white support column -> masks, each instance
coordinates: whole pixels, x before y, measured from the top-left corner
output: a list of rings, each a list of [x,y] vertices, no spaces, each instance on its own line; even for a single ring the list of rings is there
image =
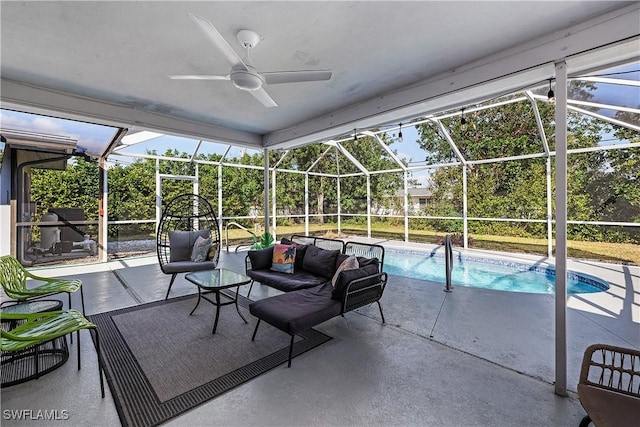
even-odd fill
[[[195,178],[192,185],[193,187],[193,193],[197,195],[199,195],[199,166],[197,162],[195,165]],[[199,218],[195,218],[194,221],[194,225],[198,230],[199,228],[199,222],[200,222]],[[199,214],[199,207],[198,205],[194,205],[193,210],[194,208],[194,214]]]
[[[457,145],[453,140],[448,130],[440,120],[431,119],[432,122],[436,123],[440,132],[448,142],[457,159],[461,162],[463,169],[463,242],[463,247],[468,249],[468,215],[467,192],[467,167],[468,163],[462,154]]]
[[[218,199],[218,224],[220,229],[219,231],[219,235],[222,236],[223,226],[223,217],[222,219],[223,211],[223,198],[222,177],[223,173],[222,168],[222,159],[218,166],[218,177],[217,181]]]
[[[556,270],[555,285],[555,393],[562,396],[567,396],[567,331],[566,318],[567,296],[567,77],[566,64],[563,60],[555,64],[556,70],[556,85],[555,89],[556,101],[555,125],[556,165],[556,249],[555,266]]]
[[[161,185],[160,168],[159,163],[159,159],[156,159],[155,166],[156,188],[156,232],[157,232],[160,222],[162,214],[161,206],[162,204]]]
[[[337,178],[336,176],[337,184],[337,229],[338,235],[341,231],[341,192],[340,173],[339,154],[339,150],[336,144],[335,150],[336,162],[336,166]]]
[[[193,190],[194,194],[199,195],[199,164],[197,163],[195,163],[195,179],[193,183]]]
[[[371,239],[371,194],[370,175],[368,174],[366,175],[367,191],[367,237]]]
[[[309,172],[305,172],[305,192],[304,196],[305,204],[305,235],[309,236]]]
[[[272,172],[272,181],[271,185],[272,189],[272,212],[273,234],[274,240],[277,239],[277,221],[276,214],[277,216],[276,203],[276,171],[275,166]]]
[[[106,159],[102,156],[100,159],[100,168],[102,175],[103,184],[99,212],[99,230],[100,234],[98,239],[99,243],[98,249],[99,261],[104,262],[108,262],[108,216],[109,218],[108,209],[108,170],[106,167]]]
[[[264,169],[264,232],[270,232],[269,202],[269,162],[268,149],[263,149]]]
[[[530,100],[535,117],[539,135],[541,139],[546,156],[546,184],[547,220],[547,236],[548,256],[550,259],[553,255],[552,248],[552,238],[553,234],[552,215],[551,170],[551,163],[550,150],[544,127],[535,96],[531,91],[527,91],[525,96]]]
[[[408,216],[409,212],[408,203],[409,203],[408,198],[408,171],[405,169],[403,173],[404,183],[403,201],[404,221],[404,231],[405,239],[404,237],[405,242],[409,242],[409,220]]]
[[[463,232],[464,248],[467,249],[468,247],[468,209],[467,186],[467,165],[463,163],[462,167],[463,173]]]
[[[548,256],[550,259],[553,255],[553,224],[552,201],[552,179],[551,162],[551,158],[549,155],[546,160],[546,190],[547,212],[547,236]]]
[[[338,171],[337,182],[337,230],[339,234],[341,231],[341,189],[339,172]]]

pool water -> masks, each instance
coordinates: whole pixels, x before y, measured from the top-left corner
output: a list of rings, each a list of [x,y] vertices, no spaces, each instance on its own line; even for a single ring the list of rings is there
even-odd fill
[[[454,254],[452,274],[452,285],[473,287],[512,292],[553,294],[555,287],[555,270],[550,267],[499,260],[474,258]],[[387,250],[385,254],[384,263],[384,271],[390,274],[444,283],[446,282],[444,257],[425,253],[419,253],[392,251]],[[568,272],[567,293],[572,294],[601,292],[609,288],[607,282],[596,277],[582,273]]]

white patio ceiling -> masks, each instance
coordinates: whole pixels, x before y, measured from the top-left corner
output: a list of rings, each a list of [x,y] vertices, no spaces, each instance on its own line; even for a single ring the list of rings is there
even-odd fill
[[[364,2],[176,2],[1,2],[1,107],[125,127],[132,131],[147,130],[255,148],[285,148],[341,136],[347,133],[455,107],[545,81],[554,75],[554,60],[566,58],[570,75],[597,67],[639,58],[640,3],[636,2],[604,1],[514,2]],[[197,81],[169,80],[171,74],[227,74],[231,66],[186,15],[191,12],[210,20],[239,55],[244,56],[235,34],[240,29],[253,29],[262,39],[251,55],[258,71],[333,69],[333,77],[327,81],[264,86],[280,106],[267,109],[249,94],[233,87],[229,81]]]

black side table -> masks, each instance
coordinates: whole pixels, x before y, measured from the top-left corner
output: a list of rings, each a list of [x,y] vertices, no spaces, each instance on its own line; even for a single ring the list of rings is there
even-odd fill
[[[249,277],[224,268],[215,268],[217,269],[189,273],[184,277],[189,281],[198,287],[198,299],[196,305],[191,312],[190,315],[195,311],[202,298],[216,306],[216,312],[212,334],[216,333],[217,326],[219,318],[220,307],[227,305],[234,304],[237,312],[244,322],[247,323],[247,321],[239,310],[238,303],[238,298],[239,286],[250,283],[251,278]],[[220,302],[221,290],[227,289],[236,287],[236,293],[234,299],[225,294],[221,294],[231,300],[227,302]],[[215,302],[207,297],[202,293],[214,293],[215,297]]]
[[[66,338],[63,336],[39,345],[36,352],[34,347],[17,352],[0,352],[1,376],[1,387],[3,388],[22,383],[39,377],[63,365],[69,359],[69,353]],[[8,313],[33,314],[61,310],[63,301],[55,300],[34,300],[1,307],[2,313]],[[2,321],[1,327],[6,331],[16,327],[16,321]]]

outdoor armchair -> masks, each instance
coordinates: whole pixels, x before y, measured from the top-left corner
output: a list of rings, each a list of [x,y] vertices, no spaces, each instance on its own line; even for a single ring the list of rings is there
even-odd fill
[[[159,224],[156,239],[157,255],[162,273],[172,276],[164,299],[167,299],[177,274],[196,271],[209,270],[216,268],[219,259],[220,243],[220,235],[218,222],[212,207],[204,197],[194,194],[181,194],[170,200],[166,205]]]
[[[48,278],[37,276],[31,273],[15,258],[9,255],[0,257],[0,281],[6,295],[14,300],[23,301],[40,298],[60,293],[68,293],[68,306],[71,310],[71,293],[80,290],[82,308],[82,312],[85,313],[85,306],[81,280],[77,279],[70,279]],[[27,285],[28,278],[43,283],[29,288]],[[2,304],[9,302],[5,301]]]
[[[640,423],[640,350],[604,344],[595,344],[588,347],[585,351],[581,368],[580,378],[577,388],[579,399],[587,414],[580,423],[580,427],[587,427],[591,421],[598,427],[637,427]]]
[[[0,319],[4,322],[22,322],[9,331],[0,330],[1,339],[0,348],[1,352],[33,352],[34,368],[37,376],[38,372],[39,352],[39,346],[54,339],[77,332],[77,346],[78,370],[81,370],[80,329],[94,329],[100,381],[101,395],[105,397],[99,341],[97,326],[89,321],[78,310],[64,310],[32,314],[10,313],[0,313]]]

